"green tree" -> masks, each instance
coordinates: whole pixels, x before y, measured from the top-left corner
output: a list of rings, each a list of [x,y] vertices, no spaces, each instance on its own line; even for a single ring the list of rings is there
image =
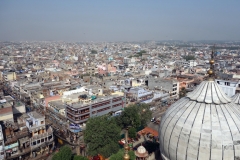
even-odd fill
[[[109,160],[122,160],[123,159],[124,151],[125,150],[121,149],[115,154],[111,155],[111,156]],[[134,151],[131,150],[127,153],[129,153],[130,159],[131,160],[135,160],[136,158],[135,153],[134,155]]]
[[[125,127],[131,126],[135,128],[137,128],[141,125],[140,114],[139,116],[139,111],[136,105],[131,105],[133,106],[126,107],[122,113],[118,118],[118,121],[119,125],[123,128],[127,128]]]
[[[52,160],[71,160],[72,158],[72,152],[70,147],[68,146],[64,146],[60,148],[60,151],[53,156]]]
[[[182,57],[188,61],[191,60],[195,60],[196,59],[195,56],[191,55],[186,56]]]
[[[149,105],[145,104],[136,104],[125,108],[121,115],[121,116],[116,117],[116,120],[119,126],[123,127],[121,128],[127,128],[125,127],[131,126],[135,128],[139,128],[141,126],[145,127],[150,120],[152,115],[152,111],[151,113]]]
[[[119,148],[118,141],[120,138],[120,132],[121,130],[114,119],[109,117],[110,116],[100,116],[102,117],[98,117],[90,118],[86,124],[86,128],[84,132],[84,140],[88,147],[88,154],[92,156],[99,154],[103,155],[104,157],[108,157],[113,154],[117,152]]]
[[[181,98],[186,96],[187,91],[186,91],[185,87],[182,87],[179,93],[179,97]]]
[[[139,112],[140,118],[141,126],[145,127],[149,123],[152,116],[152,111],[150,110],[150,106],[147,104],[141,104],[137,107],[139,108]]]
[[[57,153],[55,153],[52,158],[52,160],[60,160],[60,156],[59,152]]]
[[[91,50],[91,54],[97,54],[97,51],[95,50]]]
[[[81,156],[77,155],[76,154],[73,158],[73,160],[88,160],[88,158],[86,157]]]
[[[136,138],[136,135],[137,133],[135,128],[131,127],[130,129],[129,127],[128,133],[130,138]]]
[[[130,159],[131,160],[136,160],[136,157],[134,151],[131,150],[127,153],[129,153]]]

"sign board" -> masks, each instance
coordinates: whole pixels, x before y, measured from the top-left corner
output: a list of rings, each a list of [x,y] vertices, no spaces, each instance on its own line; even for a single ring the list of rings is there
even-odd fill
[[[4,147],[5,150],[12,149],[10,148],[18,147],[18,142],[11,144]]]
[[[80,126],[77,124],[71,123],[69,127],[71,129],[80,129]]]

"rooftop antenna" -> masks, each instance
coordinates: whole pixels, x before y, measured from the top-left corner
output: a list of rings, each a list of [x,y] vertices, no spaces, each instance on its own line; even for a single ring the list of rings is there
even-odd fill
[[[214,44],[211,55],[211,59],[209,61],[210,65],[210,69],[208,71],[209,77],[209,81],[214,81],[215,76],[214,63],[215,63],[214,58],[215,49],[215,45]]]

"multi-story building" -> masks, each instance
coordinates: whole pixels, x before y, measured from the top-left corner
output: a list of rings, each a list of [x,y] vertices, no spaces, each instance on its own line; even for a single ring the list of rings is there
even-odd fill
[[[7,121],[13,121],[11,122],[15,121],[13,119],[13,113],[12,104],[6,101],[8,100],[5,99],[1,99],[0,102],[0,121],[5,121],[9,120]]]
[[[5,158],[4,144],[4,139],[2,129],[2,127],[0,123],[0,160],[4,160]]]
[[[84,95],[79,96],[79,102],[77,102],[69,104],[66,105],[66,115],[68,120],[72,123],[77,124],[81,124],[86,123],[87,120],[91,117],[97,116],[101,116],[109,113],[113,113],[122,109],[125,107],[125,97],[123,96],[114,95],[102,97],[101,98],[99,97],[95,99],[94,99],[90,96],[85,95],[87,94],[82,94]]]
[[[140,102],[142,102],[153,98],[153,96],[154,96],[152,91],[149,91],[139,87],[134,87],[136,88],[131,88],[129,92],[130,95],[131,93],[131,98],[132,98],[137,101]]]
[[[65,117],[66,117],[65,109],[65,105],[63,104],[61,100],[56,100],[58,101],[54,101],[48,102],[48,107],[52,109],[52,110]]]
[[[186,60],[180,60],[182,61],[177,61],[176,60],[175,65],[180,66],[194,67],[198,64],[197,63],[195,60],[184,61]]]
[[[1,72],[0,74],[0,78],[1,80],[6,82],[11,81],[13,81],[17,79],[16,74],[15,72]]]
[[[19,157],[24,158],[30,156],[32,157],[41,156],[43,152],[49,152],[50,150],[54,145],[53,128],[52,130],[51,126],[46,126],[45,121],[45,116],[44,116],[40,114],[35,111],[32,112],[26,113],[21,116],[17,118],[17,124],[12,122],[8,121],[5,122],[5,133],[6,139],[4,149],[6,153],[6,159],[15,159]]]
[[[171,79],[166,79],[150,77],[149,76],[147,84],[150,90],[151,89],[156,89],[164,92],[165,93],[169,93],[169,94],[172,100],[173,99],[177,99],[179,95],[179,82],[177,80]]]
[[[29,131],[31,134],[30,142],[31,150],[33,150],[40,147],[41,146],[48,147],[50,146],[51,148],[54,144],[53,130],[50,125],[47,129],[45,122],[45,116],[40,114],[35,111],[28,113],[29,118],[26,118],[26,125],[29,130]]]
[[[239,92],[240,85],[240,81],[238,80],[225,80],[215,79],[215,83],[216,81],[220,87],[221,87],[225,94],[226,94],[230,97],[231,97],[237,93],[235,92]]]

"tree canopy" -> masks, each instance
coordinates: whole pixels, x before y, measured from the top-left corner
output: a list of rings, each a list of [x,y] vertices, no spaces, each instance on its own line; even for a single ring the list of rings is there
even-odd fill
[[[109,160],[122,160],[123,159],[124,151],[125,150],[121,149],[115,154],[111,155],[111,156]],[[136,158],[135,153],[134,155],[134,151],[131,150],[127,153],[129,153],[130,159],[131,160],[135,160]]]
[[[100,116],[102,117],[98,117],[90,118],[88,121],[86,125],[86,129],[84,132],[84,140],[88,147],[88,154],[92,156],[99,154],[103,155],[104,157],[108,157],[113,154],[117,152],[119,149],[118,141],[120,138],[120,132],[121,130],[114,119],[109,116]]]
[[[150,108],[149,105],[145,104],[136,104],[125,108],[121,115],[117,117],[116,116],[116,120],[119,126],[123,127],[121,128],[127,128],[125,127],[131,126],[135,128],[139,128],[141,126],[146,126],[150,119],[151,119],[152,113],[149,108]]]
[[[70,147],[68,146],[64,146],[60,148],[60,151],[53,156],[52,160],[71,160],[72,158],[72,152]]]
[[[188,61],[191,60],[195,60],[196,59],[195,56],[191,55],[186,56],[182,57]]]
[[[73,160],[88,160],[88,158],[86,157],[81,156],[77,155],[76,154],[73,158]]]
[[[130,138],[136,138],[136,135],[137,133],[135,128],[131,127],[130,129],[129,127],[128,133]]]
[[[181,98],[186,96],[187,92],[185,87],[182,87],[179,93],[179,97]]]
[[[97,51],[95,50],[91,50],[91,54],[97,54]]]

